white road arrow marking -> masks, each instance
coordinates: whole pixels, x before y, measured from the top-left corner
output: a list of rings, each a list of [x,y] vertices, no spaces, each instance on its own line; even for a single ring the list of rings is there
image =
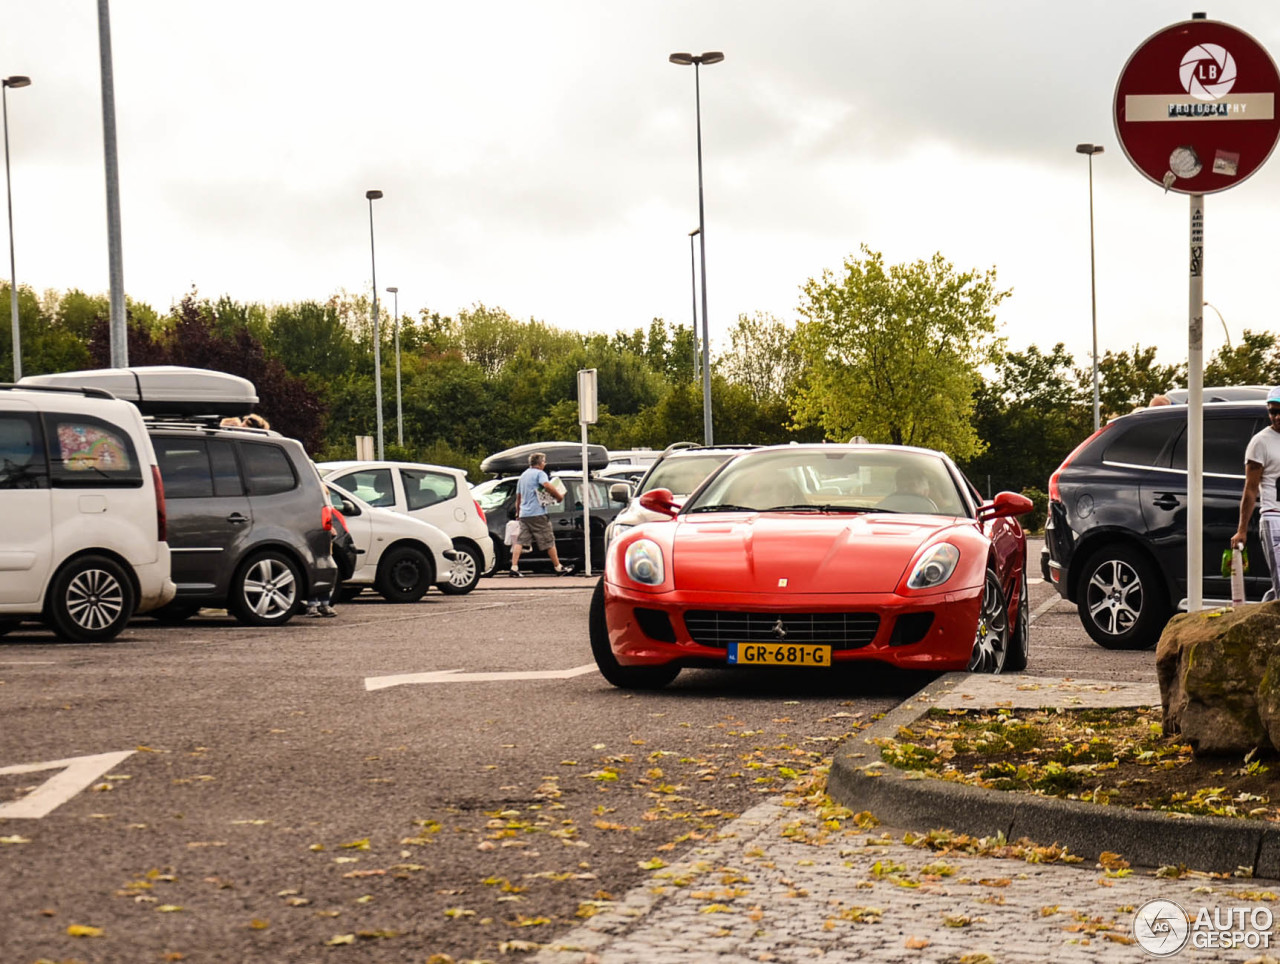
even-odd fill
[[[0,768],[0,775],[21,774],[57,769],[61,771],[21,798],[0,804],[0,818],[26,818],[37,819],[43,817],[97,780],[135,752],[131,750],[98,754],[40,763],[16,765]]]
[[[365,678],[366,691],[377,690],[399,685],[462,682],[508,681],[558,679],[568,679],[597,670],[596,663],[591,663],[565,670],[536,671],[484,672],[467,673],[460,670],[448,670]]]

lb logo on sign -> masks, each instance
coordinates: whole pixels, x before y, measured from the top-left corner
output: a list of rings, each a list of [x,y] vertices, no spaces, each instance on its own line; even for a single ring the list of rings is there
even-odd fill
[[[1183,89],[1195,99],[1205,101],[1217,100],[1230,92],[1236,80],[1236,66],[1234,58],[1222,45],[1210,43],[1201,43],[1189,50],[1182,58],[1179,74]]]

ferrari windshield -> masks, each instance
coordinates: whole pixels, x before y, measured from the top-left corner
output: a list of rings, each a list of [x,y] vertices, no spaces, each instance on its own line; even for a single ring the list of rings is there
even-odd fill
[[[711,471],[736,454],[732,451],[719,451],[669,457],[658,463],[642,482],[641,493],[657,488],[665,488],[678,496],[688,496]]]
[[[841,446],[797,446],[744,453],[715,477],[697,497],[685,505],[683,512],[781,511],[845,513],[872,512],[919,513],[952,516],[968,515],[969,509],[943,457],[925,451],[891,447]]]

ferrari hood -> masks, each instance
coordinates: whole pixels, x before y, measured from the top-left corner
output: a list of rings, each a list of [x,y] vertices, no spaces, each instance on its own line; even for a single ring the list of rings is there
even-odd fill
[[[673,544],[673,576],[677,591],[773,592],[782,587],[791,592],[840,593],[894,592],[919,549],[958,520],[933,516],[753,514],[732,519],[708,517],[680,520]]]

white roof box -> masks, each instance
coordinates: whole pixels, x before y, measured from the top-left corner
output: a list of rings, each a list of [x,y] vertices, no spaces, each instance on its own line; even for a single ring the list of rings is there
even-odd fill
[[[142,366],[124,369],[99,369],[22,377],[18,384],[49,385],[62,387],[103,389],[117,397],[134,403],[144,415],[223,416],[249,414],[258,401],[255,385],[247,379],[222,372],[188,367],[163,365],[159,366]]]

